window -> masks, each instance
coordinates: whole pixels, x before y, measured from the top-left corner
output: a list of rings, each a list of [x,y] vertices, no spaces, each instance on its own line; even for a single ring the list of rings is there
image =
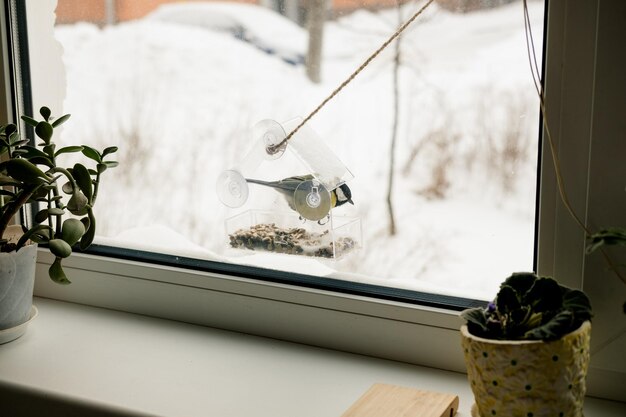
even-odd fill
[[[74,117],[63,129],[61,143],[86,143],[95,147],[119,146],[120,167],[107,173],[101,189],[97,244],[336,279],[338,286],[345,281],[474,299],[488,299],[509,270],[533,270],[538,107],[527,68],[523,29],[519,2],[494,1],[463,14],[444,2],[435,3],[397,40],[399,49],[388,48],[310,121],[305,128],[317,130],[321,139],[307,143],[313,147],[327,146],[325,158],[337,155],[337,164],[348,167],[337,175],[351,188],[354,203],[333,209],[332,228],[299,221],[278,192],[249,183],[249,199],[241,208],[225,208],[214,188],[221,172],[236,167],[250,178],[270,181],[311,172],[288,152],[277,161],[250,168],[245,156],[256,138],[250,128],[268,117],[287,125],[290,119],[307,114],[425,2],[405,2],[401,7],[380,1],[350,3],[338,1],[329,6],[316,31],[300,25],[314,20],[317,2],[301,3],[301,14],[290,15],[288,8],[235,3],[123,1],[83,2],[60,0],[56,9],[55,41],[30,36],[30,48],[59,52],[66,85],[61,108]],[[282,230],[292,227],[311,229],[311,234],[332,230],[347,247],[362,246],[333,262],[304,257],[268,256],[264,251],[233,251],[228,242],[250,241],[249,223],[274,224]],[[537,42],[541,44],[544,1],[532,1],[531,6]],[[302,238],[293,250],[328,255],[330,244],[311,243]],[[33,85],[34,111],[44,102],[37,86]],[[285,250],[279,240],[261,249]],[[306,41],[319,33],[324,45]],[[307,59],[319,48],[321,57]],[[302,279],[321,286],[315,278]]]
[[[286,267],[276,268],[274,263],[264,264],[271,269],[258,269],[259,263],[248,266],[227,262],[218,265],[202,260],[203,244],[199,250],[189,250],[187,234],[174,233],[170,230],[156,229],[156,238],[166,235],[185,244],[184,250],[167,249],[174,256],[166,256],[145,244],[146,233],[144,228],[140,245],[131,235],[124,236],[118,231],[109,232],[118,243],[103,238],[94,255],[77,256],[68,263],[74,270],[77,277],[73,285],[67,288],[57,288],[44,279],[37,282],[37,292],[42,295],[204,324],[328,347],[456,370],[463,370],[456,331],[459,324],[455,311],[472,304],[471,298],[483,299],[494,293],[493,289],[471,291],[465,288],[456,292],[451,289],[444,290],[434,285],[426,285],[406,291],[402,282],[392,282],[394,277],[403,275],[402,268],[413,271],[414,265],[408,266],[396,262],[386,268],[392,278],[375,284],[361,277],[346,281],[344,276],[317,277],[302,273],[301,265],[295,267],[298,273],[292,274],[285,271]],[[173,14],[155,14],[140,25],[143,32],[133,34],[131,40],[145,39],[147,48],[135,49],[137,42],[129,42],[123,46],[130,49],[132,57],[147,59],[126,85],[117,79],[96,79],[93,91],[125,92],[129,86],[134,89],[132,95],[125,94],[129,102],[112,98],[97,96],[87,104],[74,104],[76,110],[64,108],[73,114],[78,130],[73,133],[67,127],[68,142],[81,138],[108,142],[106,138],[119,134],[104,131],[107,126],[109,112],[120,112],[122,119],[116,127],[118,133],[132,139],[139,130],[146,132],[159,143],[136,142],[130,156],[141,157],[146,153],[170,155],[185,152],[194,156],[195,171],[187,166],[172,168],[171,179],[175,185],[161,186],[163,190],[177,189],[191,182],[178,180],[188,174],[212,178],[238,160],[241,147],[224,144],[214,147],[213,141],[205,140],[200,147],[189,150],[191,140],[195,135],[191,129],[195,126],[209,130],[203,132],[205,138],[228,137],[243,143],[247,141],[245,130],[255,122],[268,116],[266,112],[269,107],[277,120],[283,121],[293,116],[291,105],[302,106],[296,110],[303,115],[328,93],[327,85],[334,86],[343,78],[340,70],[335,74],[336,67],[351,68],[371,51],[372,47],[388,36],[396,25],[397,10],[392,8],[390,12],[360,12],[338,16],[327,25],[328,36],[342,34],[352,41],[333,44],[337,61],[329,63],[330,81],[322,86],[310,86],[307,93],[298,91],[297,105],[292,101],[279,101],[296,89],[290,83],[291,72],[285,68],[301,65],[297,56],[285,54],[288,48],[281,49],[279,53],[270,54],[267,45],[260,42],[263,33],[251,37],[237,31],[218,37],[202,28],[162,22],[172,18]],[[592,137],[602,132],[589,128],[602,129],[612,135],[619,127],[591,122],[598,117],[591,105],[593,100],[602,104],[601,96],[594,96],[592,85],[598,80],[594,70],[609,71],[610,65],[602,66],[602,59],[610,61],[610,57],[598,47],[603,39],[595,36],[596,31],[611,14],[611,9],[601,9],[594,3],[583,6],[567,6],[559,2],[551,2],[548,17],[548,27],[552,34],[547,43],[547,95],[555,110],[547,116],[564,132],[558,132],[563,139],[562,145],[565,174],[575,185],[570,192],[577,207],[583,211],[590,200],[590,216],[603,199],[600,194],[588,195],[586,184],[593,176],[593,170],[616,155],[609,151],[594,155],[594,163],[589,165],[591,137],[580,133],[592,131]],[[82,93],[71,93],[72,76],[76,74],[98,76],[100,65],[113,66],[124,78],[133,74],[122,69],[133,62],[127,62],[128,54],[118,56],[116,60],[97,61],[104,52],[107,41],[97,37],[105,34],[114,38],[131,32],[135,23],[131,22],[103,28],[91,25],[78,25],[72,28],[53,28],[54,2],[25,2],[15,2],[18,8],[25,6],[28,12],[28,33],[33,109],[45,103],[60,108],[63,102],[64,80],[67,76],[67,107],[73,101],[79,103]],[[369,172],[364,167],[374,167],[376,164],[359,162],[362,155],[355,152],[345,138],[369,130],[384,138],[385,147],[381,139],[380,149],[370,154],[382,154],[389,142],[391,117],[379,126],[367,124],[382,118],[379,109],[390,103],[391,99],[368,89],[385,79],[391,84],[390,69],[393,63],[393,50],[389,50],[382,61],[374,61],[370,75],[363,74],[318,115],[314,127],[355,174],[355,179],[350,183],[354,192],[354,199],[364,198],[362,206],[371,193],[368,187],[375,182],[375,176],[385,176],[383,168]],[[584,286],[602,300],[610,301],[603,288],[588,279],[601,266],[585,264],[584,251],[584,236],[574,228],[558,203],[549,167],[544,157],[539,217],[538,248],[538,267],[540,272],[553,275],[571,285]],[[397,182],[406,182],[414,178],[436,182],[438,168],[409,164],[411,149],[419,156],[419,152],[433,152],[447,146],[473,154],[462,144],[454,142],[455,131],[442,133],[437,131],[436,126],[410,125],[419,121],[407,116],[418,113],[429,103],[437,109],[445,108],[447,96],[438,97],[433,93],[424,97],[420,95],[429,80],[424,67],[403,68],[399,73],[406,84],[400,90],[405,96],[400,99],[410,103],[416,96],[415,109],[399,112],[401,123],[399,131],[409,132],[424,129],[420,137],[431,138],[426,143],[442,143],[429,150],[405,138],[403,153],[409,172],[419,171],[419,175],[412,174]],[[189,212],[198,211],[203,222],[196,221],[190,228],[201,232],[218,230],[227,216],[225,207],[215,208],[214,181],[210,180],[206,186],[201,188],[198,181],[187,191],[202,201],[190,206],[184,198],[154,191],[147,193],[150,198],[159,197],[158,202],[138,210],[128,196],[139,199],[140,186],[127,193],[124,199],[118,196],[114,203],[117,210],[123,210],[134,223],[144,221],[143,212],[179,216],[180,221],[190,221]],[[226,74],[214,73],[209,81],[196,74],[177,78],[175,68],[163,61],[168,52],[175,54],[175,63],[183,62],[189,71],[198,63],[195,58],[209,42],[197,42],[199,38],[209,36],[221,47],[224,61],[236,45],[246,51],[244,57],[249,60],[240,62],[238,67],[230,67]],[[255,66],[252,56],[268,62],[270,72],[259,71],[262,82],[260,87],[254,90],[256,102],[234,94],[218,95],[216,88],[232,77],[243,84]],[[520,244],[526,254],[519,265],[506,262],[504,272],[494,272],[494,281],[498,282],[513,269],[532,269],[534,190],[530,187],[521,192],[532,204],[530,211],[517,207],[527,219],[527,227],[523,233],[530,236],[528,245]],[[623,330],[609,327],[611,314],[607,308],[600,306],[598,332],[598,358],[616,357],[609,350],[623,339]],[[601,382],[597,382],[599,392],[610,396],[611,386],[623,386],[615,381],[623,381],[624,370],[613,369],[597,361],[597,375],[602,375]],[[165,164],[150,166],[150,161],[137,165],[130,159],[122,162],[131,171],[124,174],[128,181],[163,174]],[[68,56],[88,43],[91,56],[73,62],[66,72],[55,73],[53,68],[63,68],[60,51],[54,37],[65,38],[65,52]],[[164,93],[142,87],[151,83],[155,68],[168,75],[168,87],[190,93],[163,98]],[[373,219],[363,219],[365,240],[370,241],[369,233],[382,232],[386,214],[383,205],[372,209]],[[182,118],[183,122],[167,127],[156,127],[142,120],[154,113],[161,115],[160,119],[175,119],[178,111],[189,108],[197,112]],[[217,102],[200,107],[191,97],[194,87],[202,84],[204,91],[221,97]],[[504,22],[506,27],[512,27],[504,15],[498,14],[498,18],[474,21],[476,36],[489,38],[491,32],[480,30],[487,25]],[[484,108],[494,101],[516,106],[516,100],[502,99],[504,93],[488,91],[471,84],[485,99]],[[176,39],[179,29],[195,35],[181,50],[169,51],[165,48]],[[451,189],[462,189],[462,185],[483,184],[475,177],[452,175],[446,179],[452,182]],[[420,40],[420,32],[437,20],[437,14],[426,14],[426,24],[418,23],[402,42],[409,43],[412,35]],[[506,106],[500,106],[489,115],[495,119],[505,120],[504,125],[510,125],[508,117]],[[487,260],[493,262],[502,258],[496,251],[503,246],[492,244],[484,255]],[[202,164],[207,155],[218,155],[225,158],[215,159],[215,165],[207,168],[211,174],[205,173]],[[228,106],[250,106],[254,109],[247,114],[228,112]],[[519,27],[521,24],[521,11],[518,4],[510,4],[485,13],[500,13],[508,8],[518,8]],[[427,194],[411,195],[411,201],[424,201],[429,193],[427,184],[417,190]],[[410,215],[419,214],[412,203],[403,205],[398,210]],[[458,287],[469,279],[457,271],[450,274],[459,279],[450,283]],[[493,73],[507,72],[493,65],[484,68],[489,81]],[[522,140],[535,136],[530,129],[536,121],[523,128]],[[435,122],[442,126],[455,125],[440,113]],[[102,113],[80,117],[80,110],[86,107]],[[361,53],[360,57],[345,58],[344,51],[353,52],[353,45]],[[407,4],[403,10],[407,16],[422,3]],[[484,146],[489,144],[489,128],[475,134],[485,139]],[[440,8],[437,13],[453,20],[459,18]],[[492,54],[507,49],[505,44],[497,44],[491,50]],[[463,214],[484,212],[484,207],[471,210],[464,206]],[[439,36],[430,38],[442,42],[452,34],[448,31]],[[522,170],[533,167],[532,156],[525,160]],[[123,186],[123,178],[111,180],[111,187]],[[568,107],[571,102],[589,103],[589,107]],[[564,74],[560,72],[559,56],[565,56]],[[409,259],[415,248],[408,247],[402,259]],[[534,11],[541,11],[544,7],[538,2],[531,2]],[[204,216],[209,211],[211,215],[207,222],[215,221],[211,227],[206,227]],[[524,77],[526,61],[523,66],[512,66]],[[524,111],[527,120],[536,119],[531,110]],[[365,252],[368,259],[376,262],[375,252]],[[183,264],[190,264],[199,268],[191,269],[178,268]],[[89,120],[91,125],[81,127],[79,120]],[[184,210],[174,209],[181,202],[171,200],[183,200]],[[439,163],[440,168],[449,166],[444,157]],[[123,251],[116,248],[116,244],[125,240]],[[207,114],[220,122],[206,122]],[[505,242],[523,242],[524,238],[514,238]],[[482,109],[474,114],[484,117],[487,113]],[[457,79],[461,88],[469,80]],[[134,98],[140,98],[146,106],[135,103]],[[521,174],[508,179],[516,183]],[[46,267],[45,256],[41,263],[42,272]],[[357,104],[363,106],[357,113],[353,110]],[[46,88],[51,85],[59,90],[52,92]],[[218,60],[219,66],[226,67],[226,62]],[[281,40],[292,41],[292,37],[284,36]],[[500,204],[507,206],[509,200],[503,199]],[[432,191],[435,199],[438,191],[436,186]],[[453,248],[453,244],[444,243],[443,247]],[[308,273],[312,264],[308,262],[305,267]],[[506,254],[517,252],[507,247]],[[454,221],[454,215],[448,215],[449,222]],[[591,187],[591,193],[598,192],[598,188]],[[348,258],[338,262],[355,262]],[[89,79],[81,81],[89,87]],[[103,83],[107,89],[97,89]],[[507,153],[504,148],[501,153],[502,158]],[[490,125],[482,119],[483,127]],[[540,27],[534,34],[541,35]],[[569,94],[573,95],[571,101],[566,98]],[[371,297],[376,292],[381,298]],[[51,77],[58,82],[46,81]],[[48,72],[37,71],[44,67]],[[466,47],[461,52],[470,53]],[[459,54],[449,54],[451,59]],[[461,195],[457,203],[464,201]],[[386,259],[384,252],[379,257]],[[276,86],[277,78],[282,82]],[[566,31],[574,26],[576,30]],[[472,216],[470,222],[478,218]],[[444,234],[442,240],[449,236]]]

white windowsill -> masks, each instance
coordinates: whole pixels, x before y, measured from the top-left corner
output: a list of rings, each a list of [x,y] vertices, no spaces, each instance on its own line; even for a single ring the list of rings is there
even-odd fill
[[[338,417],[376,381],[456,394],[460,397],[459,417],[469,417],[472,398],[465,375],[395,362],[154,318],[40,298],[35,298],[40,313],[21,338],[0,347],[0,405],[12,415],[46,415],[137,416],[144,415],[173,416]],[[585,404],[586,415],[590,417],[626,416],[626,404],[588,398]]]

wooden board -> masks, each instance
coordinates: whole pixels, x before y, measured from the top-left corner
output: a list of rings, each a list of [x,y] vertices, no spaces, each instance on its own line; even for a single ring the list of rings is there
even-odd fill
[[[375,384],[340,417],[451,417],[456,414],[459,403],[459,397],[454,395],[384,384]]]

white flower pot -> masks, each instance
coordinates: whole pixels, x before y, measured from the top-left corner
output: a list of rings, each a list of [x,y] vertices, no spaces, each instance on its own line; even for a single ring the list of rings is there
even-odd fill
[[[37,244],[30,244],[23,247],[17,252],[0,253],[0,331],[16,327],[28,321],[31,315],[31,311],[36,264]]]
[[[484,339],[470,334],[466,325],[461,328],[462,342],[469,379],[476,402],[472,409],[472,416],[477,417],[505,416],[510,417],[583,417],[583,403],[586,389],[585,380],[590,358],[589,346],[591,326],[588,320],[576,330],[555,341],[512,341]]]

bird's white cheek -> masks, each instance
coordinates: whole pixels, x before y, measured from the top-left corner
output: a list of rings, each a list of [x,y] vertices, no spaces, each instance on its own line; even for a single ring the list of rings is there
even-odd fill
[[[347,200],[346,196],[345,195],[341,189],[342,188],[337,188],[336,190],[337,198],[339,201],[343,201]]]

